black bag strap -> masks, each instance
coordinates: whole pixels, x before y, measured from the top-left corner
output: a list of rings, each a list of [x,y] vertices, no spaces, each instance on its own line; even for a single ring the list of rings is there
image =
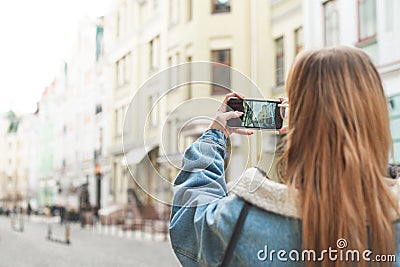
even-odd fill
[[[221,267],[226,267],[228,266],[230,262],[238,240],[242,229],[246,218],[248,213],[251,206],[248,202],[245,201],[240,213],[238,219],[227,247],[222,261]]]

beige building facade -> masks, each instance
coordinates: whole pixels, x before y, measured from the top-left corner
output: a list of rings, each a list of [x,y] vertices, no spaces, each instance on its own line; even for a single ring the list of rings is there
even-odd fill
[[[18,115],[11,111],[6,114],[2,114],[0,121],[0,147],[2,154],[0,157],[0,206],[6,209],[21,208],[26,209],[28,202],[36,206],[32,201],[36,196],[34,189],[37,186],[35,157],[37,154],[37,144],[36,140],[38,129],[38,119],[36,114],[30,114]]]
[[[251,98],[274,98],[285,95],[284,78],[293,59],[302,46],[302,14],[301,1],[295,0],[267,1],[260,0],[242,1],[235,0],[227,1],[209,0],[121,1],[116,4],[112,18],[114,35],[111,60],[114,64],[114,90],[113,103],[115,119],[112,152],[112,181],[114,200],[118,203],[125,203],[129,200],[128,192],[133,190],[143,202],[150,203],[156,198],[167,202],[172,192],[171,184],[179,170],[184,150],[206,130],[227,91],[214,83],[220,83]],[[226,161],[228,180],[234,180],[248,167],[257,165],[269,171],[273,163],[276,135],[266,131],[257,131],[255,136],[249,137],[233,135],[229,146],[230,156]],[[219,72],[219,66],[231,66],[230,72],[224,68]],[[213,65],[204,62],[216,62],[223,65]],[[142,187],[148,194],[144,194],[138,187]],[[195,81],[189,85],[186,81]],[[120,144],[124,138],[124,147]]]

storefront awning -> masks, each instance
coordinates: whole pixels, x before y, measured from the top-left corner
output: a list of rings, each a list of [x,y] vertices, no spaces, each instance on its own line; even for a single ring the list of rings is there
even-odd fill
[[[131,150],[127,153],[126,154],[126,162],[128,165],[132,165],[140,163],[146,155],[158,146],[159,145],[154,144],[147,147],[139,147]]]

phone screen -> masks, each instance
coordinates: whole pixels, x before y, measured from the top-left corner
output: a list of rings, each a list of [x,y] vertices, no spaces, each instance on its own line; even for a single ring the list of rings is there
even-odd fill
[[[281,117],[280,112],[278,105],[280,101],[269,100],[249,99],[231,98],[228,102],[229,110],[240,111],[244,113],[240,118],[231,119],[227,122],[229,127],[255,128],[258,129],[278,129],[282,128],[282,123],[283,121]]]

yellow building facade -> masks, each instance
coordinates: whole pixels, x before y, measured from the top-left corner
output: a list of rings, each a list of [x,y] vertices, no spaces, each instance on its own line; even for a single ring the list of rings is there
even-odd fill
[[[116,203],[124,203],[129,199],[128,191],[139,192],[138,184],[151,194],[137,193],[137,197],[148,204],[158,198],[167,202],[173,192],[167,182],[172,182],[178,172],[185,148],[200,136],[209,125],[227,91],[211,83],[218,82],[218,67],[205,62],[216,62],[233,68],[230,72],[221,72],[228,77],[225,81],[232,89],[252,98],[274,98],[285,95],[284,81],[290,64],[301,45],[302,8],[299,0],[266,1],[262,0],[238,1],[207,0],[121,1],[117,3],[111,20],[113,35],[112,48],[109,59],[113,63],[114,83],[114,133],[112,154],[112,186]],[[267,170],[271,169],[277,136],[265,130],[251,137],[233,135],[229,144],[230,157],[226,161],[228,180],[235,180],[246,168],[257,165]],[[124,136],[124,147],[120,144]]]

